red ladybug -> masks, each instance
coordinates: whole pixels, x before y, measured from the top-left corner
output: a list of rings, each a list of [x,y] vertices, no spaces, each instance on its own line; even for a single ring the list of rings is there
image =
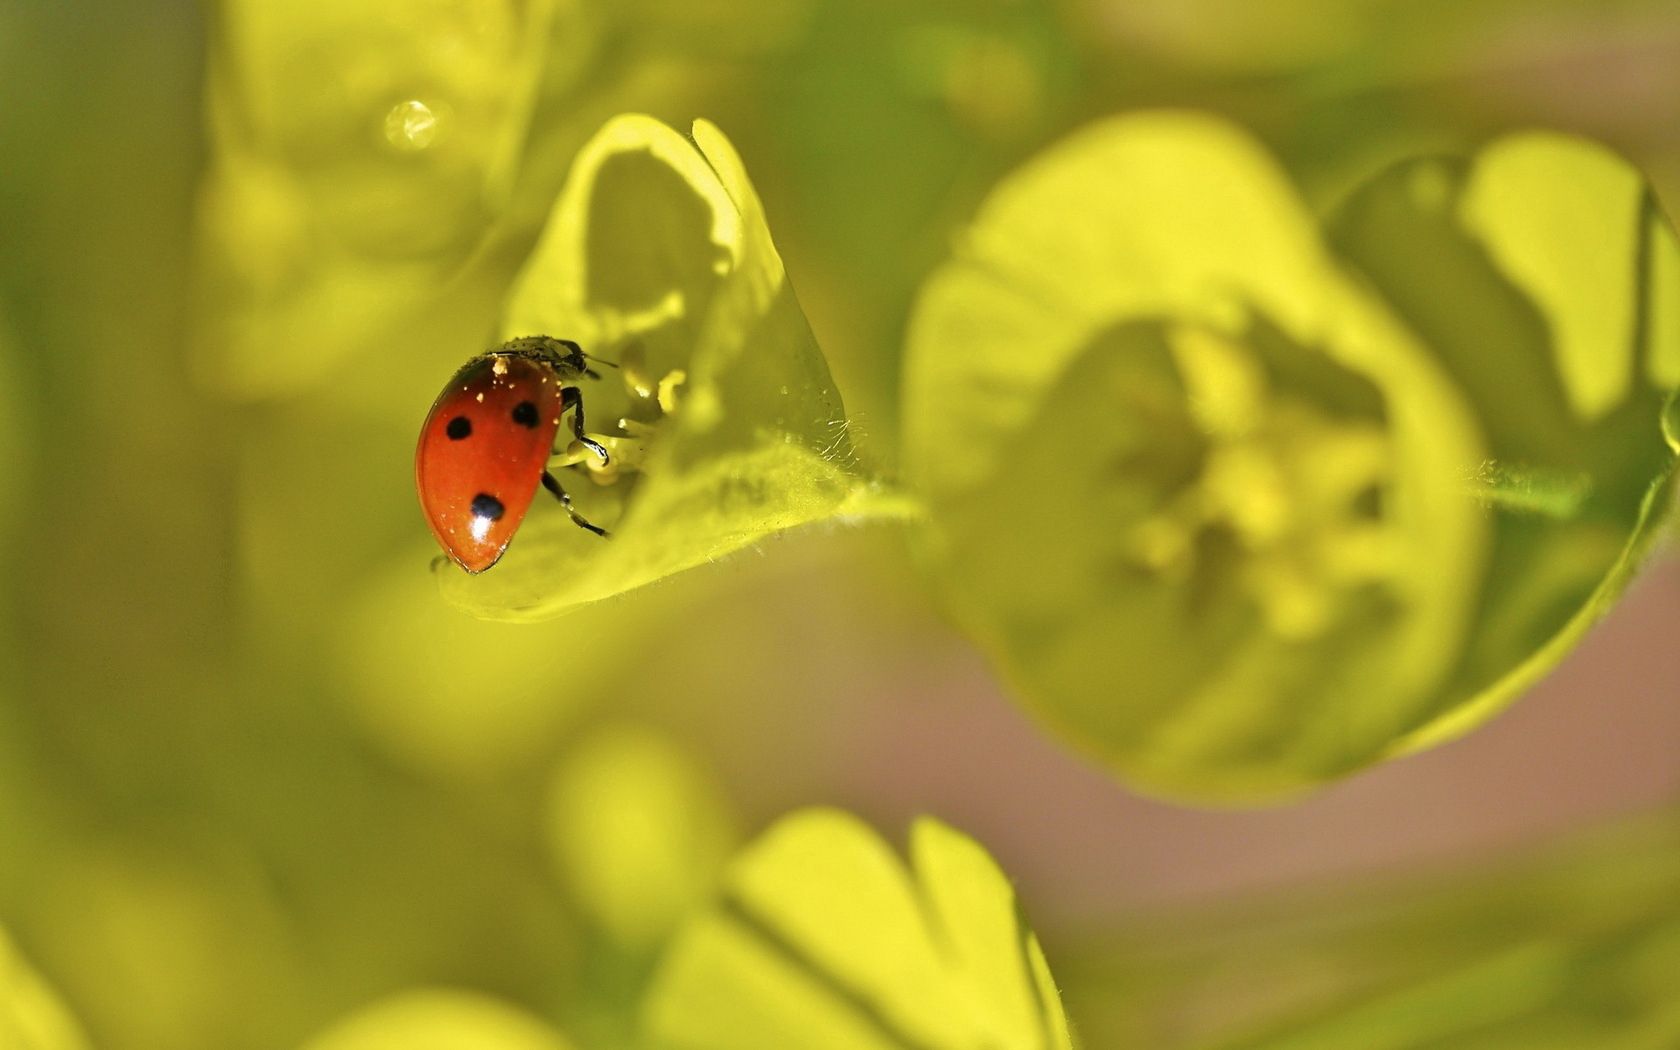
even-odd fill
[[[547,488],[562,504],[578,526],[603,537],[607,532],[585,520],[573,509],[569,498],[547,466],[564,413],[572,410],[571,433],[607,464],[608,451],[585,435],[581,390],[571,382],[593,374],[578,343],[544,336],[516,338],[467,362],[454,376],[435,401],[420,432],[414,470],[420,502],[433,533],[451,558],[469,573],[483,572],[499,560],[525,515],[539,484]]]

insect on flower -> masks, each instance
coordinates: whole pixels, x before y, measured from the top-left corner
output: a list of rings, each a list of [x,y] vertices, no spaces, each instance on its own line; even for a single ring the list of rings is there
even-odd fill
[[[452,560],[470,573],[484,572],[500,559],[526,514],[540,484],[555,496],[578,526],[603,538],[609,534],[580,515],[548,465],[564,415],[571,411],[571,435],[606,467],[610,458],[606,447],[585,434],[583,396],[577,380],[598,377],[588,366],[590,359],[575,342],[542,335],[516,338],[471,359],[450,380],[432,406],[420,432],[415,461],[415,476],[420,502],[432,532]]]

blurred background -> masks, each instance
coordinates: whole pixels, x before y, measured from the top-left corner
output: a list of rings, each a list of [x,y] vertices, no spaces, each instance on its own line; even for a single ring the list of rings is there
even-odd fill
[[[1190,106],[1225,113],[1266,140],[1319,207],[1392,158],[1470,148],[1501,130],[1541,124],[1604,139],[1643,167],[1672,211],[1680,175],[1680,13],[1659,0],[1279,0],[570,0],[262,5],[0,0],[0,527],[7,553],[0,616],[0,926],[102,1048],[294,1047],[366,1003],[408,988],[478,989],[548,1020],[580,1046],[617,1047],[662,938],[737,844],[790,808],[828,802],[856,810],[896,841],[910,816],[931,812],[976,836],[1014,879],[1088,1046],[1205,1046],[1498,947],[1554,897],[1499,886],[1591,887],[1592,864],[1645,873],[1616,930],[1673,929],[1679,859],[1665,812],[1680,785],[1680,564],[1661,560],[1568,662],[1507,715],[1459,743],[1375,770],[1292,804],[1248,812],[1192,810],[1139,797],[1038,731],[936,609],[893,527],[813,529],[541,626],[476,623],[446,607],[426,566],[435,552],[411,490],[413,437],[443,377],[490,339],[499,307],[578,146],[614,112],[716,121],[739,148],[871,463],[893,474],[902,329],[916,287],[997,177],[1089,118],[1145,106]]]

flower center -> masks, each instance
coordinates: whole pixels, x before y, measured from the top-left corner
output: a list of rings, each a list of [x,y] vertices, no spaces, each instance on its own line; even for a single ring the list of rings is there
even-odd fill
[[[1234,572],[1233,584],[1259,609],[1268,629],[1281,638],[1304,640],[1320,636],[1333,627],[1339,603],[1348,589],[1388,579],[1393,570],[1394,536],[1381,515],[1381,493],[1390,479],[1391,449],[1381,419],[1333,412],[1279,378],[1252,347],[1203,328],[1175,328],[1168,342],[1184,386],[1189,420],[1204,442],[1200,463],[1189,481],[1130,529],[1129,546],[1136,564],[1162,578],[1187,581],[1205,572]],[[1242,553],[1235,561],[1210,556],[1220,546]]]
[[[620,352],[616,368],[629,402],[624,414],[616,421],[617,433],[589,431],[587,436],[608,450],[608,460],[604,464],[592,449],[576,440],[550,461],[552,467],[563,467],[581,464],[592,481],[599,485],[613,485],[626,475],[640,473],[665,419],[675,413],[687,375],[683,369],[673,369],[656,378],[648,369],[644,354],[638,345],[630,345]]]

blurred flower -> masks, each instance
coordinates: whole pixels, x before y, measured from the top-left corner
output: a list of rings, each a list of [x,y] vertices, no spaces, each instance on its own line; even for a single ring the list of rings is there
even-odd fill
[[[582,909],[620,950],[643,955],[659,945],[681,918],[706,900],[735,842],[734,814],[719,789],[696,762],[674,742],[649,731],[620,726],[598,729],[569,752],[554,774],[548,796],[549,843],[557,866]]]
[[[551,41],[575,63],[592,48],[593,24],[586,5],[555,0],[502,0],[487,4],[434,0],[413,3],[367,0],[270,5],[230,0],[221,7],[210,74],[211,164],[200,194],[200,366],[206,382],[225,393],[248,397],[290,392],[322,379],[352,351],[372,345],[394,318],[419,309],[464,264],[508,203],[539,89],[550,68]]]
[[[305,1050],[567,1050],[572,1044],[540,1019],[486,995],[463,990],[431,989],[400,993],[363,1008],[305,1044]]]
[[[674,942],[649,993],[644,1016],[653,1045],[713,1050],[802,1046],[886,1045],[949,1048],[989,1046],[1036,1050],[1072,1050],[1072,1040],[1055,985],[1035,936],[1023,923],[1009,882],[977,843],[933,819],[918,820],[910,832],[910,870],[866,825],[842,811],[799,811],[776,824],[730,864],[722,901],[691,919]]]
[[[0,928],[0,1047],[34,1050],[85,1050],[90,1045],[80,1026],[50,989],[17,952],[4,930]]]
[[[1625,585],[1669,503],[1675,453],[1663,436],[1664,403],[1680,374],[1680,247],[1632,169],[1595,145],[1558,136],[1520,135],[1493,145],[1470,164],[1412,165],[1372,181],[1332,223],[1337,257],[1272,160],[1240,132],[1209,117],[1158,112],[1101,122],[1055,147],[1003,183],[922,296],[910,334],[905,427],[910,478],[931,498],[937,527],[928,548],[956,612],[1036,709],[1139,786],[1167,793],[1228,800],[1280,794],[1342,774],[1385,755],[1445,739],[1487,718],[1559,659]]]

